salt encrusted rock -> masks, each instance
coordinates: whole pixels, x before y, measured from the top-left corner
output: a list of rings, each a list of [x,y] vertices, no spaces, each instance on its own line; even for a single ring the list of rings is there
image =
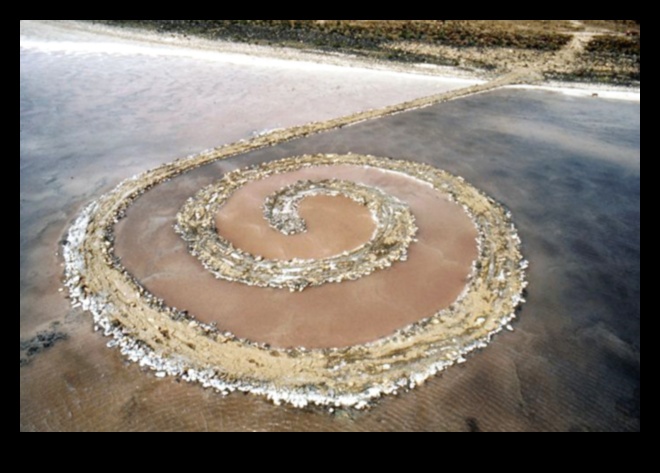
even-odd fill
[[[303,198],[317,195],[344,196],[368,208],[376,224],[376,230],[369,241],[355,249],[332,257],[313,260],[294,259],[287,261],[266,259],[258,255],[253,255],[236,248],[216,231],[214,219],[217,212],[233,194],[237,190],[250,182],[271,176],[275,172],[291,172],[308,164],[295,158],[263,165],[254,172],[236,171],[227,174],[223,179],[199,192],[194,198],[188,200],[177,216],[176,230],[188,244],[190,252],[198,258],[206,268],[218,278],[251,286],[278,288],[299,291],[331,282],[338,283],[347,280],[356,280],[407,258],[408,247],[414,240],[417,230],[414,217],[407,205],[396,198],[374,187],[338,180],[300,181],[276,192],[264,201],[264,216],[271,226],[286,235],[293,235],[307,231],[305,222],[298,214],[298,204]]]
[[[286,403],[298,407],[313,404],[364,409],[373,399],[417,386],[430,377],[454,364],[465,362],[467,353],[486,347],[494,335],[511,325],[526,286],[525,270],[528,266],[520,251],[520,241],[508,211],[460,178],[424,164],[356,155],[320,155],[295,157],[239,171],[236,177],[255,175],[268,171],[280,173],[303,167],[349,164],[402,173],[425,182],[464,208],[478,229],[478,255],[466,288],[454,304],[432,316],[375,342],[336,350],[278,350],[237,338],[210,325],[197,323],[190,314],[166,306],[163,301],[153,296],[123,268],[112,247],[114,224],[134,200],[150,188],[177,175],[202,165],[281,140],[310,133],[316,129],[311,125],[236,144],[170,163],[127,180],[86,208],[70,228],[63,251],[65,262],[65,283],[74,306],[80,306],[92,313],[95,324],[129,360],[150,368],[159,376],[174,376],[212,388],[224,394],[238,390],[264,396],[277,404]],[[176,337],[163,338],[163,332],[176,333]],[[354,122],[363,116],[359,115],[341,124]]]

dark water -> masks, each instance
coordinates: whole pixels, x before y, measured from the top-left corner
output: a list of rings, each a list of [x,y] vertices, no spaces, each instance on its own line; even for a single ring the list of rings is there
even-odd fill
[[[27,337],[56,320],[63,320],[68,339],[41,353],[20,370],[20,430],[300,430],[635,431],[640,429],[640,105],[636,103],[571,97],[539,91],[501,90],[382,119],[288,143],[233,159],[229,167],[311,152],[362,153],[423,161],[460,175],[511,208],[523,240],[525,256],[531,261],[529,296],[514,333],[501,334],[488,349],[413,392],[383,401],[368,413],[303,411],[273,406],[261,399],[240,395],[223,398],[199,388],[153,377],[134,366],[126,366],[117,352],[105,348],[105,340],[92,333],[88,316],[70,310],[57,290],[61,270],[56,243],[78,207],[124,177],[193,150],[188,139],[163,138],[174,132],[163,123],[163,134],[143,135],[122,120],[120,100],[113,101],[114,121],[103,115],[103,94],[90,87],[88,93],[100,102],[98,110],[81,97],[42,94],[49,80],[67,81],[67,71],[47,62],[39,74],[23,75],[28,66],[21,57],[21,91],[20,216],[21,337]],[[112,125],[126,131],[126,141],[107,131]],[[90,123],[97,123],[99,146]]]

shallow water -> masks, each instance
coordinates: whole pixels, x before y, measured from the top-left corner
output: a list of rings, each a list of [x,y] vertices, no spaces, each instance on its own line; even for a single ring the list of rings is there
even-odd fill
[[[338,166],[308,169],[276,176],[252,183],[239,190],[218,213],[219,232],[242,249],[273,258],[332,256],[366,242],[373,232],[373,222],[368,212],[364,215],[344,214],[346,221],[322,222],[323,212],[310,222],[309,232],[303,235],[285,236],[271,229],[262,214],[263,199],[275,191],[296,181],[335,178],[375,186],[407,203],[416,219],[418,241],[410,246],[407,261],[356,280],[310,288],[300,293],[247,286],[215,279],[187,250],[185,243],[173,230],[176,213],[190,196],[190,189],[198,189],[220,177],[211,164],[154,188],[138,200],[117,227],[116,252],[125,268],[142,282],[148,290],[171,306],[187,310],[205,323],[216,322],[221,330],[228,330],[240,337],[278,347],[334,348],[374,341],[421,319],[432,316],[456,300],[465,287],[472,263],[477,258],[476,229],[464,210],[424,183],[402,175],[354,166]],[[355,231],[354,217],[358,217],[357,236],[343,248],[326,245],[326,239],[334,237],[334,245]],[[338,211],[337,207],[330,201],[325,211]]]
[[[134,365],[126,365],[118,352],[105,347],[106,340],[92,332],[90,317],[71,309],[58,290],[61,271],[57,242],[80,207],[126,177],[182,155],[249,135],[252,131],[308,121],[401,100],[441,89],[442,84],[392,83],[390,77],[377,87],[346,75],[300,78],[301,71],[276,72],[179,59],[21,50],[20,225],[20,339],[27,339],[57,320],[69,336],[20,369],[20,430],[409,430],[634,431],[640,429],[640,107],[638,103],[569,97],[549,92],[501,90],[361,124],[252,153],[214,166],[217,172],[290,155],[317,152],[351,152],[418,160],[462,176],[512,209],[531,266],[529,296],[514,333],[501,334],[487,349],[414,391],[383,400],[367,413],[339,412],[332,415],[317,409],[301,411],[272,405],[254,396],[232,395],[224,398],[195,386],[157,379]],[[336,81],[346,94],[341,100],[311,102],[318,80]]]

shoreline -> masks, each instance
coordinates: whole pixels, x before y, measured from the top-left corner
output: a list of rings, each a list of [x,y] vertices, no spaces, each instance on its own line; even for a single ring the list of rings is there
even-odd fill
[[[47,38],[37,40],[21,33],[20,47],[47,52],[132,55],[188,57],[207,60],[249,65],[257,62],[263,64],[271,61],[279,66],[301,67],[316,70],[341,68],[362,69],[381,73],[404,74],[413,77],[437,77],[449,82],[468,85],[480,85],[505,75],[483,70],[425,63],[387,61],[371,57],[311,49],[305,49],[212,39],[175,33],[156,32],[130,26],[117,26],[80,20],[37,20],[41,28],[54,28],[78,36],[72,41],[52,41]],[[587,96],[597,94],[604,98],[631,100],[640,100],[642,82],[623,84],[593,81],[560,81],[540,76],[535,70],[540,64],[524,64],[522,68],[511,72],[531,72],[526,81],[515,85],[519,87],[538,88],[572,94],[572,91],[584,92]],[[80,35],[87,41],[80,41]]]
[[[641,28],[638,20],[81,20],[186,39],[218,41],[229,41],[235,44],[260,45],[325,55],[345,55],[374,62],[398,66],[406,65],[444,67],[489,79],[523,68],[543,64],[542,73],[544,80],[551,80],[640,85]],[[572,61],[555,61],[556,54],[569,49]]]

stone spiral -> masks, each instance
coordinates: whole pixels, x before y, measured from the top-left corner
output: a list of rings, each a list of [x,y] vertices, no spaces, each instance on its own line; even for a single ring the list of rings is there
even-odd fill
[[[192,313],[167,305],[127,271],[114,251],[114,227],[132,203],[146,191],[185,172],[230,155],[221,150],[170,163],[130,179],[88,206],[71,226],[64,245],[65,283],[74,304],[92,312],[96,328],[113,339],[108,345],[116,347],[131,360],[154,370],[158,378],[170,375],[227,393],[238,390],[265,396],[277,403],[286,403],[299,407],[311,404],[362,408],[378,396],[410,389],[453,364],[464,362],[466,354],[487,346],[493,336],[509,326],[522,302],[527,264],[522,255],[520,241],[508,210],[460,178],[422,163],[360,155],[338,155],[328,154],[297,156],[233,171],[186,202],[177,217],[177,229],[198,259],[218,277],[245,284],[293,290],[361,277],[394,264],[405,265],[406,252],[416,237],[415,219],[405,203],[370,186],[339,180],[300,181],[269,196],[262,211],[270,224],[280,232],[293,233],[306,230],[295,206],[308,195],[343,195],[368,207],[378,227],[369,242],[352,251],[328,259],[289,261],[267,260],[232,247],[219,237],[212,224],[212,215],[237,189],[249,182],[302,169],[346,165],[395,173],[417,180],[463,208],[477,229],[477,254],[464,290],[452,305],[374,342],[339,348],[309,349],[305,347],[277,348],[238,337],[220,327],[199,322]],[[230,260],[237,270],[227,270]],[[288,269],[296,276],[287,278]]]
[[[310,286],[317,286],[330,282],[340,283],[345,280],[354,280],[390,266],[393,262],[405,260],[408,248],[417,230],[412,213],[406,204],[374,187],[338,180],[300,181],[277,192],[267,198],[264,204],[264,217],[274,229],[288,236],[308,231],[305,222],[298,213],[298,204],[306,197],[319,195],[334,196],[344,196],[368,208],[376,224],[376,230],[368,242],[352,250],[331,257],[312,260],[294,259],[286,261],[269,259],[237,249],[230,242],[219,235],[215,228],[214,217],[218,210],[231,196],[236,188],[246,184],[252,180],[269,176],[270,172],[254,173],[243,173],[239,171],[228,174],[217,183],[207,187],[187,202],[177,217],[177,230],[188,244],[191,252],[218,278],[260,287],[285,288],[291,291],[301,291]]]

